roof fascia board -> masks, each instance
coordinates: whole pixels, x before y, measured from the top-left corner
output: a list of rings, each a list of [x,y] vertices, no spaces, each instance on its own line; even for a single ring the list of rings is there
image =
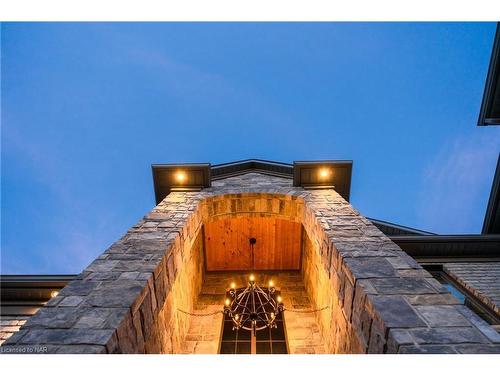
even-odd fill
[[[432,235],[436,235],[436,233],[430,232],[425,231],[406,226],[400,225],[385,221],[371,218],[367,217],[367,219],[374,223],[378,223],[378,224],[409,232],[413,232],[418,235],[426,235],[424,236]]]
[[[494,259],[500,259],[500,235],[434,235],[422,236],[419,235],[415,236],[390,236],[389,238],[411,256],[418,258],[424,257],[429,258],[477,258],[486,257]]]
[[[495,233],[494,229],[495,225],[495,218],[498,217],[498,212],[500,209],[500,152],[496,163],[497,164],[492,184],[492,186],[485,215],[485,217],[482,229],[482,234],[491,234]],[[496,223],[497,226],[500,226],[500,223]]]
[[[500,90],[500,87],[496,87],[500,70],[500,23],[497,23],[497,26],[494,39],[486,81],[478,120],[478,126],[500,125],[500,119],[492,118],[488,117],[492,105],[494,100],[495,90]]]

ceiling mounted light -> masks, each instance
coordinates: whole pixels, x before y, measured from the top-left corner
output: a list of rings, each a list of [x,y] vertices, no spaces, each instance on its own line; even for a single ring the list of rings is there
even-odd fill
[[[153,177],[155,190],[156,204],[160,203],[171,191],[198,191],[204,188],[210,187],[211,183],[210,172],[210,164],[206,163],[200,164],[170,164],[152,165]]]
[[[183,171],[177,171],[175,174],[175,178],[177,182],[181,184],[185,182],[187,178],[186,173]]]
[[[307,189],[333,189],[348,201],[349,200],[350,186],[352,167],[352,161],[330,160],[322,160],[318,161],[294,161],[293,171],[294,175],[293,185]]]
[[[269,288],[262,288],[255,282],[255,277],[252,273],[249,278],[248,287],[236,289],[233,282],[231,287],[226,294],[226,299],[224,309],[224,314],[233,320],[233,329],[237,330],[242,329],[250,331],[254,337],[256,332],[268,328],[274,328],[277,326],[275,322],[276,318],[284,311],[284,308],[281,297],[275,288],[273,281],[269,282]]]
[[[319,174],[322,179],[325,179],[329,177],[331,172],[329,169],[325,168],[322,168],[319,170]]]

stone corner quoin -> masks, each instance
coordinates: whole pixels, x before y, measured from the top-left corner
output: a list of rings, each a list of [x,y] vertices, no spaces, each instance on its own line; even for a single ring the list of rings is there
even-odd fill
[[[290,179],[254,173],[247,174],[214,181],[212,187],[196,192],[172,192],[124,235],[95,260],[32,317],[0,347],[2,353],[24,353],[28,348],[45,347],[43,353],[179,353],[189,325],[189,317],[178,310],[192,311],[203,280],[203,256],[199,255],[203,245],[200,240],[203,224],[219,216],[269,216],[300,222],[308,242],[304,247],[302,273],[313,307],[320,308],[326,304],[329,308],[315,314],[328,353],[500,353],[500,335],[457,300],[426,271],[332,189],[310,190],[294,187]]]

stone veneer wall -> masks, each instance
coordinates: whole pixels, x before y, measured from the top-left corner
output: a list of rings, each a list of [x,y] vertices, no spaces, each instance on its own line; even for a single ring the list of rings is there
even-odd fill
[[[302,270],[303,280],[313,305],[317,309],[328,306],[329,309],[316,312],[316,316],[328,353],[362,353],[366,351],[366,345],[363,344],[353,328],[348,315],[349,311],[343,308],[344,305],[339,297],[345,296],[345,288],[349,289],[347,295],[349,296],[353,288],[349,281],[345,281],[342,287],[342,281],[336,273],[333,273],[331,280],[328,272],[323,266],[319,254],[319,244],[311,240],[307,234],[303,235],[303,247]]]
[[[145,338],[145,352],[150,353],[178,353],[183,351],[182,346],[190,325],[190,316],[177,310],[192,311],[203,284],[204,265],[203,244],[203,236],[200,230],[193,244],[185,247],[185,253],[177,259],[180,265],[174,266],[175,260],[173,256],[168,259],[166,267],[170,269],[170,273],[173,277],[170,292],[166,289],[169,284],[155,285],[155,290],[160,289],[155,295],[159,298],[156,302],[157,306],[161,306],[155,318],[151,313],[149,304],[140,306],[150,316],[146,317],[142,312],[142,326],[144,330],[143,334]]]
[[[25,315],[13,315],[9,316],[0,316],[0,345],[1,345],[16,332],[23,326],[30,317]]]
[[[66,353],[140,352],[169,353],[176,352],[186,329],[186,323],[176,310],[176,306],[191,306],[188,298],[177,305],[176,285],[184,285],[179,279],[204,222],[221,215],[265,215],[300,221],[311,242],[319,278],[331,289],[330,314],[345,317],[345,328],[338,319],[334,334],[318,312],[318,319],[330,352],[386,353],[409,352],[500,352],[500,336],[489,327],[483,325],[458,306],[458,302],[433,278],[333,190],[307,190],[293,187],[290,179],[248,173],[212,182],[212,187],[198,192],[173,192],[82,272],[77,279],[71,282],[1,347],[2,351],[22,352],[23,346],[44,345],[49,352]],[[159,330],[166,329],[172,319],[177,319],[177,338],[169,342]],[[316,290],[309,288],[311,299],[318,304],[324,302]]]

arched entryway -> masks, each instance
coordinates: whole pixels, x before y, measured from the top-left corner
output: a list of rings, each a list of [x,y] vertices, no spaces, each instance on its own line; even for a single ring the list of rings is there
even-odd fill
[[[324,340],[325,331],[341,334],[346,332],[333,330],[336,317],[341,317],[339,301],[322,263],[318,241],[322,238],[314,221],[315,216],[302,197],[290,194],[248,192],[249,193],[215,195],[202,199],[188,220],[183,234],[186,239],[193,238],[192,245],[183,247],[183,264],[177,268],[178,275],[163,309],[159,313],[173,338],[171,352],[191,352],[216,353],[220,348],[223,317],[216,315],[202,315],[221,310],[224,302],[224,293],[232,280],[243,286],[250,271],[254,271],[262,283],[272,278],[282,288],[285,305],[293,311],[286,313],[287,340],[291,353],[320,353],[328,351],[328,341]],[[249,243],[250,238],[256,238],[255,250]],[[317,313],[311,310],[327,307]],[[311,235],[317,240],[315,244],[311,239]],[[198,315],[186,315],[187,311]],[[150,345],[146,340],[146,348]]]

